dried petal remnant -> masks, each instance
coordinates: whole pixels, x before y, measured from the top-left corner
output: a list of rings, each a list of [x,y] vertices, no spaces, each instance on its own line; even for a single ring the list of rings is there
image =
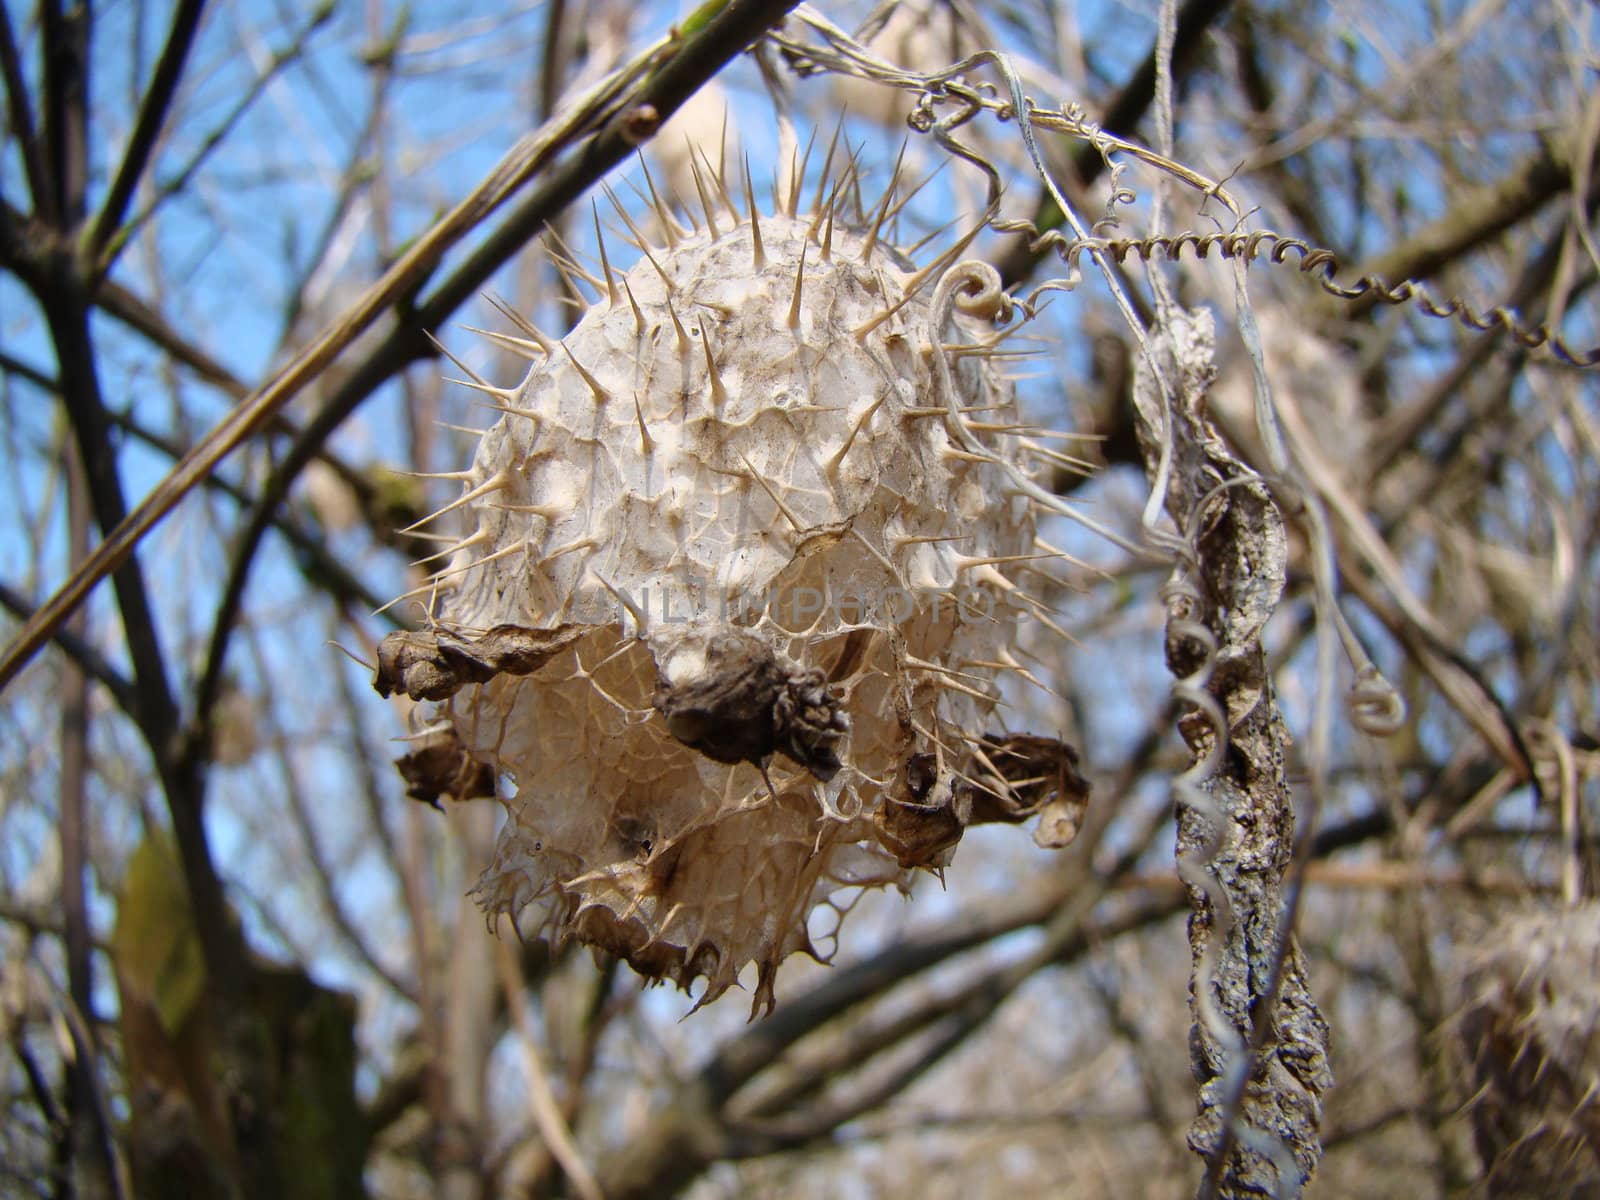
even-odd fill
[[[526,675],[539,670],[545,663],[586,632],[586,626],[565,624],[553,629],[537,629],[502,623],[477,638],[446,633],[396,632],[385,637],[378,649],[379,664],[373,686],[385,698],[399,690],[415,701],[447,699],[466,685],[487,682],[499,674]]]
[[[440,796],[459,802],[496,795],[493,768],[469,755],[452,728],[444,726],[429,730],[414,742],[412,751],[394,761],[406,784],[408,798],[437,807]]]
[[[763,638],[727,628],[683,637],[669,652],[652,701],[675,738],[720,763],[762,763],[775,752],[781,752],[823,780],[830,780],[842,766],[836,748],[849,723],[826,686],[821,672],[780,658]]]
[[[906,796],[890,795],[874,816],[875,834],[882,845],[894,855],[897,862],[903,868],[940,868],[948,864],[950,856],[970,821],[971,811],[970,795],[953,787],[949,773],[939,774],[935,754],[916,754],[907,762],[904,774]]]

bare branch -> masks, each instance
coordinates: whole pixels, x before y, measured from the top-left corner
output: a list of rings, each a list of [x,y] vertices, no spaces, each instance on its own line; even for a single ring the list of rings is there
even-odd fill
[[[118,248],[109,246],[156,146],[185,67],[204,7],[204,0],[181,0],[174,14],[168,36],[141,104],[124,153],[104,202],[88,228],[81,250],[87,270],[95,276],[109,271]]]
[[[132,682],[118,671],[100,652],[69,628],[58,630],[54,640],[63,653],[70,657],[85,673],[106,688],[121,709],[137,721],[139,711],[138,695]],[[22,594],[6,583],[0,581],[0,604],[25,621],[34,611],[33,607]]]
[[[601,125],[588,146],[551,173],[550,181],[519,215],[535,212],[541,225],[632,151],[636,137],[626,115],[646,105],[668,115],[717,69],[792,7],[790,0],[731,0],[702,25],[685,29],[682,39],[653,47],[586,94],[573,119],[554,122],[520,142],[482,183],[427,235],[419,239],[348,315],[208,434],[191,455],[151,492],[120,529],[110,530],[93,555],[46,604],[0,660],[0,688],[4,688],[90,589],[129,556],[140,538],[169,513],[206,473],[260,427],[380,314],[423,280],[446,251],[585,130]],[[491,237],[455,276],[457,283],[472,280],[469,291],[447,290],[435,297],[435,306],[451,312],[512,249]],[[410,331],[403,355],[389,349],[387,359],[396,367],[424,353],[419,334]],[[514,218],[501,232],[515,231],[519,247],[529,230]]]

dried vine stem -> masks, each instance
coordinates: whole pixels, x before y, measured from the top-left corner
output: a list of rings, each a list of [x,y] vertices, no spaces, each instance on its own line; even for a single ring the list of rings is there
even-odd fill
[[[1007,56],[986,50],[936,72],[918,72],[883,59],[804,3],[793,11],[794,24],[810,30],[819,40],[805,42],[785,31],[770,37],[798,71],[838,73],[919,94],[924,110],[946,106],[987,112],[1002,121],[1016,120],[1037,170],[1048,186],[1048,177],[1033,145],[1033,130],[1042,129],[1086,140],[1113,166],[1114,192],[1118,154],[1139,161],[1225,207],[1238,224],[1247,213],[1220,183],[1139,143],[1111,134],[1089,120],[1079,105],[1064,102],[1059,109],[1041,109],[1023,94],[1019,77]],[[1272,231],[1189,232],[1141,239],[1107,239],[1038,228],[1031,221],[1010,218],[991,221],[994,229],[1028,236],[1030,254],[1048,248],[1070,267],[1067,278],[1052,286],[1070,289],[1078,281],[1078,258],[1084,253],[1122,263],[1132,254],[1149,263],[1159,257],[1173,260],[1186,249],[1203,259],[1214,249],[1223,257],[1247,263],[1263,256],[1274,265],[1286,264],[1291,253],[1301,274],[1312,276],[1324,292],[1340,301],[1402,305],[1414,302],[1426,316],[1455,321],[1477,332],[1505,332],[1527,350],[1543,350],[1567,365],[1584,368],[1600,367],[1600,345],[1577,351],[1546,323],[1528,324],[1503,305],[1484,310],[1459,296],[1438,301],[1424,285],[1410,278],[1393,284],[1376,275],[1363,275],[1352,284],[1339,283],[1340,260],[1334,252],[1296,237]],[[975,71],[989,67],[1003,77],[1004,89],[972,80]]]
[[[1169,608],[1167,655],[1177,697],[1188,704],[1179,728],[1195,759],[1178,781],[1178,865],[1191,894],[1193,1064],[1200,1087],[1200,1113],[1190,1131],[1190,1146],[1211,1162],[1205,1192],[1222,1196],[1296,1194],[1318,1165],[1323,1097],[1331,1082],[1327,1053],[1328,1028],[1311,996],[1302,959],[1294,945],[1279,946],[1284,878],[1294,847],[1294,813],[1285,768],[1286,734],[1259,638],[1283,588],[1288,548],[1283,521],[1263,482],[1229,453],[1204,416],[1205,395],[1214,374],[1212,325],[1207,314],[1174,312],[1150,336],[1157,368],[1170,387],[1158,387],[1153,371],[1141,362],[1135,388],[1138,429],[1149,475],[1170,458],[1166,511],[1186,534],[1188,549],[1165,593]],[[1253,1038],[1260,982],[1282,972],[1278,1000],[1255,1061],[1244,1051]]]

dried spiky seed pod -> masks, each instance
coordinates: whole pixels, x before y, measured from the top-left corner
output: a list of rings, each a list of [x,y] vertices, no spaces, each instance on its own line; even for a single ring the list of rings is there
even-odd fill
[[[484,908],[617,953],[649,977],[708,981],[702,1004],[727,989],[748,962],[758,965],[757,1006],[770,1005],[776,965],[795,949],[814,953],[807,917],[840,888],[906,883],[910,868],[943,865],[980,793],[1026,816],[1067,787],[1036,797],[984,755],[1002,667],[1019,612],[1013,565],[1035,556],[1032,508],[1013,488],[1015,397],[986,359],[996,337],[975,309],[1003,309],[998,292],[959,304],[968,276],[946,285],[939,264],[921,273],[879,237],[891,195],[865,226],[845,227],[846,179],[821,181],[815,212],[785,211],[759,218],[748,188],[742,213],[724,180],[702,163],[693,233],[663,208],[656,214],[667,245],[638,244],[643,260],[618,280],[603,253],[598,300],[559,344],[523,321],[522,337],[498,339],[526,350],[534,365],[517,388],[487,390],[506,415],[483,435],[461,497],[443,511],[466,513],[470,531],[429,587],[443,598],[438,633],[394,637],[378,685],[441,702],[465,749],[517,783],[495,859],[475,892]],[[907,821],[883,814],[906,801],[909,763],[930,777],[915,806],[946,805],[938,846],[906,847]]]
[[[1570,1196],[1600,1194],[1600,1113],[1594,1100],[1600,1092],[1600,1004],[1595,997],[1600,974],[1600,904],[1590,903],[1565,911],[1524,913],[1505,919],[1489,932],[1466,980],[1466,1004],[1458,1026],[1472,1074],[1469,1112],[1490,1195],[1519,1197]]]

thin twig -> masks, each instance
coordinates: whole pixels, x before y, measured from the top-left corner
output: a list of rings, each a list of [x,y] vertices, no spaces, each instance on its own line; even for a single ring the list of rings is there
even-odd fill
[[[582,1200],[605,1200],[596,1179],[580,1154],[550,1086],[527,1010],[527,994],[520,975],[520,965],[512,944],[502,939],[495,942],[496,964],[511,1022],[517,1033],[518,1043],[529,1086],[529,1102],[542,1137]]]
[[[38,133],[35,127],[22,72],[19,52],[8,7],[0,7],[0,75],[4,81],[12,130],[18,141],[31,196],[36,211],[47,214],[50,201],[48,173]]]

